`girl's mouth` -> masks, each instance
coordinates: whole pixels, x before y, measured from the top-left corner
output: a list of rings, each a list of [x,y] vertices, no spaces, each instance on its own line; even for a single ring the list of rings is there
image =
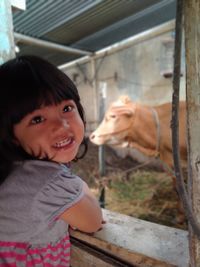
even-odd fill
[[[73,143],[74,139],[72,137],[68,137],[70,138],[67,138],[55,143],[53,146],[53,147],[58,148],[62,148],[67,146]]]

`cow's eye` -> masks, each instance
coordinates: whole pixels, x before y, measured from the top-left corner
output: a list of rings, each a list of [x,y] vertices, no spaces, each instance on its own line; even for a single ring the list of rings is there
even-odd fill
[[[112,118],[116,118],[116,115],[113,114],[109,116]]]

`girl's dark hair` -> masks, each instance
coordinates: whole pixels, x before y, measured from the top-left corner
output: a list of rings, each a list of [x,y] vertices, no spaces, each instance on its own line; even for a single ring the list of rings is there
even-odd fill
[[[20,56],[7,62],[0,66],[0,183],[4,180],[11,170],[13,162],[19,160],[33,159],[33,157],[28,154],[20,147],[14,143],[13,127],[16,123],[20,122],[22,118],[36,109],[40,108],[42,104],[46,105],[57,104],[63,100],[70,99],[76,103],[80,116],[85,126],[84,110],[80,102],[80,97],[76,87],[69,77],[52,64],[45,60],[36,56],[28,55],[26,56]],[[84,148],[80,156],[76,156],[75,160],[83,157],[87,150],[87,145],[85,137],[82,143]]]

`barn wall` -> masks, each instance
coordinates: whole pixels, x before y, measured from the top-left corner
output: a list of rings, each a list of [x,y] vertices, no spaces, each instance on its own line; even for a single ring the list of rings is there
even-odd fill
[[[95,60],[95,65],[96,71],[94,75],[93,67],[91,62],[83,63],[76,63],[76,64],[64,69],[64,70],[74,81],[78,88],[86,114],[87,124],[87,132],[89,133],[97,127],[99,118],[99,105],[100,95],[102,92],[102,88],[107,88],[106,91],[105,108],[119,96],[125,94],[130,96],[133,101],[151,105],[157,105],[162,103],[171,101],[172,97],[172,77],[165,78],[163,73],[170,75],[173,69],[174,30],[162,33],[154,38],[147,39],[139,43],[130,46],[110,54],[106,54],[106,52],[99,58]],[[184,57],[182,57],[182,73],[181,82],[180,99],[185,99],[185,70]],[[94,81],[96,81],[96,89],[95,86]]]

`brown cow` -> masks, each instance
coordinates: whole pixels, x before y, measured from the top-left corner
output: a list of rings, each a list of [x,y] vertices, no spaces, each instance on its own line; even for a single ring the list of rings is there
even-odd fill
[[[107,111],[102,122],[99,126],[90,136],[90,141],[97,145],[108,144],[112,146],[129,147],[136,149],[148,156],[155,157],[159,156],[162,162],[166,163],[171,168],[173,168],[172,141],[171,138],[171,129],[170,124],[172,107],[171,103],[167,103],[157,106],[152,107],[132,102],[128,96],[121,96],[119,100],[111,104],[111,105]],[[186,136],[186,118],[185,120],[186,113],[185,102],[180,102],[179,119],[179,136],[180,154],[182,162],[185,166],[187,159]]]
[[[90,141],[97,145],[108,144],[112,146],[128,147],[135,148],[147,156],[155,157],[159,157],[164,166],[166,171],[169,171],[166,165],[171,169],[173,168],[173,163],[171,129],[170,125],[171,119],[172,103],[167,103],[157,106],[152,107],[132,102],[130,98],[126,96],[122,96],[120,99],[112,104],[107,111],[102,122],[99,126],[90,136]],[[179,107],[179,134],[180,156],[182,162],[182,166],[186,166],[187,160],[186,133],[186,107],[185,102],[180,102]],[[185,218],[181,202],[178,201],[178,208],[180,213],[177,217],[178,223],[183,223]],[[174,175],[171,175],[173,180],[173,185],[176,190],[176,180]]]

